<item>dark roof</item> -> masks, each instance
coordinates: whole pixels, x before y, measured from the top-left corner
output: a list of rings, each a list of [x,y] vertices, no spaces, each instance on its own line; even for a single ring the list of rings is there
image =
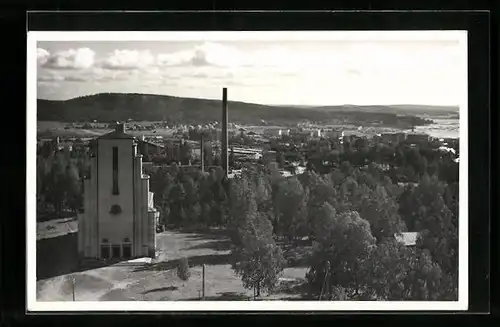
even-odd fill
[[[97,138],[100,139],[135,139],[135,137],[129,134],[123,133],[125,132],[116,131],[112,131],[112,132],[105,134]]]
[[[141,143],[143,143],[154,146],[163,148],[164,146],[163,144],[155,143],[150,141],[144,140],[140,140],[139,138],[138,142]]]

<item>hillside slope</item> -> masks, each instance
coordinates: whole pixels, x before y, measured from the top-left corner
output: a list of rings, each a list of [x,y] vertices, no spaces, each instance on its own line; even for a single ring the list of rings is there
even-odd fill
[[[62,101],[55,101],[38,99],[37,108],[37,118],[41,121],[85,121],[98,120],[103,122],[129,119],[147,121],[156,121],[165,120],[178,123],[204,123],[210,121],[219,121],[221,117],[221,100],[185,98],[161,95],[135,94],[103,93]],[[397,118],[395,114],[410,114],[409,110],[398,110],[390,106],[339,106],[317,107],[274,106],[228,101],[230,122],[246,124],[255,124],[260,123],[262,119],[270,123],[294,123],[304,120],[327,122],[334,120],[341,120],[345,122],[366,123],[373,121],[380,121],[390,125],[399,124],[402,118]],[[428,112],[433,112],[431,106]],[[422,124],[423,120],[416,122]]]

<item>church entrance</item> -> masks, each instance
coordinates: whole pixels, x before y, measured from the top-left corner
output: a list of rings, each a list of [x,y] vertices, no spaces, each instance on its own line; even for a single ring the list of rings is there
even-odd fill
[[[119,259],[121,256],[121,249],[120,245],[112,245],[112,258],[115,259]]]
[[[123,254],[123,258],[128,259],[130,259],[132,257],[131,244],[123,244],[122,248]]]
[[[110,255],[110,249],[109,245],[105,244],[107,245],[101,245],[101,259],[109,259]]]

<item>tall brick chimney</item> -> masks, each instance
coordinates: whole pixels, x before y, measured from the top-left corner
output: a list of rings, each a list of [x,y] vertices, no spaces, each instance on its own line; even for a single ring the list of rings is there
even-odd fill
[[[228,118],[227,95],[227,88],[223,88],[222,112],[222,136],[221,155],[222,167],[224,171],[226,178],[229,172],[228,147]]]

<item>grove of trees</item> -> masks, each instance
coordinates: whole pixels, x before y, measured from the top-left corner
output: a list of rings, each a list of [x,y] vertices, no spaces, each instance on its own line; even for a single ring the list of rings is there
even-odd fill
[[[406,146],[384,147],[357,142],[338,153],[337,164],[326,167],[320,162],[328,159],[331,154],[328,150],[309,166],[309,170],[303,174],[286,178],[281,175],[276,163],[248,166],[240,177],[227,180],[222,169],[209,172],[186,173],[174,163],[160,168],[151,175],[150,186],[155,195],[155,204],[160,210],[163,223],[180,227],[225,228],[233,243],[233,269],[241,277],[245,287],[254,289],[257,294],[272,291],[277,284],[279,275],[287,264],[285,249],[292,247],[305,247],[308,253],[305,263],[309,268],[307,276],[309,294],[314,297],[322,293],[322,299],[378,300],[456,300],[458,286],[458,165],[451,156],[424,147],[419,149]],[[81,179],[89,168],[86,159],[63,151],[48,156],[38,155],[37,193],[40,209],[59,211],[66,209],[75,210],[81,207]],[[406,246],[396,241],[394,234],[407,231],[420,233],[416,246]]]
[[[417,184],[399,185],[390,178],[391,172],[379,170],[373,164],[366,169],[351,166],[347,161],[326,175],[311,171],[288,178],[281,177],[276,163],[265,167],[249,166],[239,179],[226,180],[221,170],[203,174],[186,175],[174,165],[158,171],[152,179],[156,194],[164,194],[157,198],[168,223],[186,226],[219,226],[227,229],[234,244],[234,268],[248,288],[256,288],[259,295],[262,290],[271,291],[277,282],[277,277],[285,266],[282,248],[289,246],[302,246],[304,239],[310,246],[308,282],[311,294],[319,294],[324,281],[326,261],[330,262],[331,267],[324,299],[333,299],[340,294],[350,299],[427,300],[457,299],[458,256],[457,189],[436,175],[430,176],[424,171]],[[408,247],[396,242],[394,235],[406,231],[419,232],[421,236],[415,247]]]
[[[83,177],[89,173],[90,162],[87,156],[77,150],[69,151],[69,149],[65,149],[61,151],[47,150],[48,147],[44,147],[37,156],[37,216],[40,220],[47,215],[53,215],[59,217],[69,211],[70,214],[74,214],[83,207]]]

